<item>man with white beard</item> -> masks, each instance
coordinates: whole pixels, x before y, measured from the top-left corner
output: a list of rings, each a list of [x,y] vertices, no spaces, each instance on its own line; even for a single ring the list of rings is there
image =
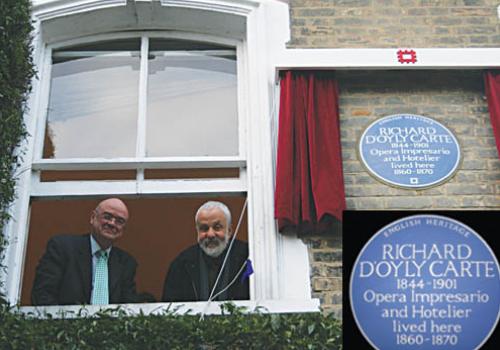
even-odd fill
[[[198,244],[192,246],[181,252],[171,264],[165,280],[163,292],[162,301],[168,302],[189,301],[206,301],[212,294],[212,300],[249,300],[249,289],[248,278],[241,278],[244,273],[248,257],[248,244],[235,239],[231,247],[230,245],[232,235],[231,222],[231,214],[227,206],[220,202],[210,201],[203,204],[198,210],[195,216],[195,220]],[[225,258],[229,250],[229,257]],[[223,267],[222,272],[218,278],[219,273]],[[223,268],[224,259],[226,261]]]

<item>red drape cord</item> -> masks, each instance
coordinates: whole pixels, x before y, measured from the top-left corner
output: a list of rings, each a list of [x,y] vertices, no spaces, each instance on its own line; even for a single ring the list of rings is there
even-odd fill
[[[342,219],[342,212],[345,208],[345,199],[342,166],[338,105],[338,88],[332,74],[327,72],[298,72],[289,71],[284,73],[281,82],[276,190],[275,195],[275,216],[278,220],[280,232],[290,228],[300,233],[312,231],[325,231],[332,222]]]
[[[485,88],[488,104],[491,122],[496,142],[497,150],[500,158],[500,72],[486,72],[485,79]]]

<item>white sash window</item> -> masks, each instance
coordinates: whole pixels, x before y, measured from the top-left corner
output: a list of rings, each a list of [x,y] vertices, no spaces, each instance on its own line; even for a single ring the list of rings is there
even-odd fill
[[[250,301],[240,303],[252,307],[262,305],[270,311],[318,311],[318,301],[311,298],[307,249],[300,239],[278,235],[273,215],[273,190],[274,134],[276,119],[274,55],[283,49],[288,36],[288,7],[284,2],[276,0],[169,1],[33,0],[35,62],[38,73],[29,102],[26,124],[30,135],[23,146],[25,153],[19,174],[18,197],[12,207],[13,218],[4,232],[9,242],[4,261],[8,271],[0,277],[5,280],[7,298],[12,304],[21,303],[29,292],[23,289],[23,275],[30,264],[35,265],[31,241],[37,234],[33,222],[55,214],[54,209],[86,208],[88,201],[113,196],[122,197],[137,208],[164,206],[191,208],[195,202],[216,197],[239,209],[247,198],[248,202],[243,238],[247,237],[255,272],[250,281]],[[160,312],[163,306],[133,305],[129,309]],[[206,303],[194,303],[183,308],[202,311]],[[46,242],[41,242],[33,249],[40,254]],[[206,312],[219,312],[215,302]],[[41,309],[58,312],[58,306]],[[239,212],[235,208],[233,215],[236,222]],[[21,310],[34,311],[27,306]]]

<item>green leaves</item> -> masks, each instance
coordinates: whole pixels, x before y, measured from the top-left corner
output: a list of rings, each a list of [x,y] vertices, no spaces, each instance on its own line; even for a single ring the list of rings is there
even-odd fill
[[[103,313],[98,316],[76,319],[40,319],[16,313],[6,308],[0,309],[0,349],[93,349],[97,348],[114,349],[177,349],[181,350],[194,349],[214,350],[219,349],[277,349],[312,349],[342,349],[341,340],[341,325],[339,321],[319,313],[297,314],[272,314],[248,313],[228,302],[224,316],[207,316],[201,322],[198,316],[177,316],[170,312],[160,315],[139,315],[132,317],[117,313],[113,315]]]
[[[15,197],[15,171],[20,162],[23,150],[15,151],[27,134],[24,127],[23,116],[26,106],[27,95],[31,89],[31,80],[35,73],[31,56],[31,34],[32,28],[30,16],[30,0],[1,0],[0,5],[0,262],[6,242],[2,235],[4,226],[9,218],[8,207]],[[0,304],[6,303],[0,293]]]

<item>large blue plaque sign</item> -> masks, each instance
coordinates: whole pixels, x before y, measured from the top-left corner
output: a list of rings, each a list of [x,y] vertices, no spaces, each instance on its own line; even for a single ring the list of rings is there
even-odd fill
[[[385,117],[373,122],[362,134],[359,144],[359,155],[363,163],[370,173],[383,182],[400,187],[420,189],[436,185],[444,181],[453,175],[459,166],[461,154],[459,144],[456,138],[445,126],[434,120],[424,116],[409,114],[399,114]]]
[[[491,249],[481,237],[469,227],[453,219],[436,215],[414,215],[391,223],[375,234],[363,248],[359,254],[352,270],[349,289],[352,311],[357,325],[370,344],[378,350],[409,349],[427,350],[434,349],[476,350],[480,348],[495,329],[500,316],[500,274],[498,262]]]

